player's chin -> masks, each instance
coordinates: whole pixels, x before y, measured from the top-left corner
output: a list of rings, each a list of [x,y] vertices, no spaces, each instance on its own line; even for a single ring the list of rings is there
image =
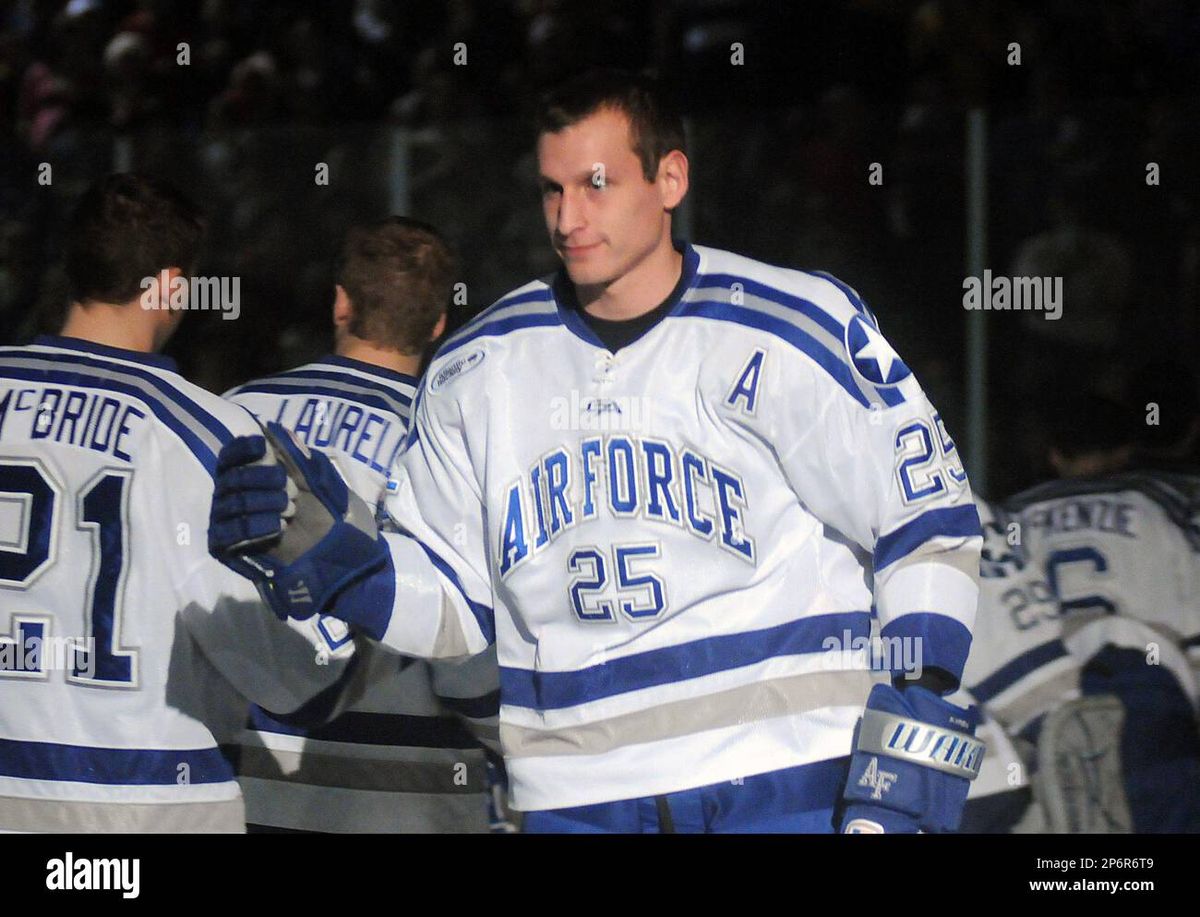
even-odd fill
[[[575,286],[591,286],[605,284],[611,279],[612,272],[609,266],[586,261],[567,258],[563,262],[569,278]]]

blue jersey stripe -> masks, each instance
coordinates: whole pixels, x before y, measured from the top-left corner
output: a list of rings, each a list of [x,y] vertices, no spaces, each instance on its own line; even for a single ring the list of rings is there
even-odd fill
[[[369,376],[376,377],[385,384],[391,383],[393,387],[414,387],[420,382],[417,377],[368,362],[336,354],[329,354],[310,365],[314,367],[321,365],[327,365],[335,369],[345,369],[356,370]],[[361,376],[350,376],[361,381]],[[297,367],[298,370],[306,367]]]
[[[418,539],[413,538],[424,551],[436,568],[446,577],[463,597],[474,617],[488,645],[495,643],[495,625],[494,610],[488,606],[471,599],[451,566],[433,550]]]
[[[889,641],[902,640],[915,650],[906,658],[904,643],[899,644],[902,651],[890,657],[890,661],[899,665],[893,665],[890,669],[894,675],[911,674],[918,678],[922,668],[938,668],[960,681],[972,640],[971,631],[961,622],[944,614],[923,611],[905,613],[888,622],[881,630],[881,636]],[[907,663],[912,663],[912,671],[904,669]]]
[[[549,327],[563,324],[555,312],[515,316],[495,321],[485,322],[461,336],[449,341],[439,350],[436,359],[440,359],[450,353],[481,337],[489,337],[502,336],[516,330],[533,327]]]
[[[283,382],[294,380],[315,380],[336,382],[361,389],[365,392],[375,392],[385,397],[394,399],[405,406],[411,405],[412,399],[403,387],[364,379],[362,377],[335,370],[296,369],[249,382],[247,386],[266,383]]]
[[[72,364],[106,372],[122,374],[152,386],[161,398],[178,406],[207,430],[222,443],[231,438],[229,430],[217,419],[184,394],[178,387],[155,373],[105,359],[98,359],[71,352],[48,352],[25,349],[0,351],[0,359],[33,360],[53,360],[57,371],[66,370],[65,364]]]
[[[766,629],[716,636],[627,656],[576,671],[558,672],[534,671],[511,667],[500,667],[501,703],[538,710],[561,709],[628,692],[669,684],[754,664],[774,657],[822,652],[827,648],[826,642],[832,633],[841,636],[848,632],[851,639],[868,637],[870,630],[870,612],[858,611],[821,615],[797,619]]]
[[[295,736],[317,740],[365,745],[455,749],[472,748],[478,745],[461,721],[451,716],[426,716],[347,711],[328,724],[306,729],[275,717],[256,706],[251,708],[248,720],[248,728],[263,732]]]
[[[915,550],[934,537],[982,537],[982,528],[976,506],[971,504],[955,507],[947,507],[930,510],[877,539],[874,552],[874,568],[876,573]]]
[[[109,346],[85,339],[58,335],[40,334],[31,342],[36,345],[48,346],[87,353],[161,368],[178,373],[177,365],[173,359],[160,353],[150,353]]]
[[[815,276],[827,281],[837,287],[846,297],[851,304],[860,314],[872,319],[874,325],[873,317],[863,301],[852,288],[831,274],[823,271],[806,271],[811,276]]]
[[[1030,673],[1069,654],[1061,639],[1054,639],[1025,652],[1000,668],[977,685],[970,687],[971,694],[981,703],[986,703]]]
[[[143,785],[176,785],[184,771],[180,765],[186,765],[187,781],[192,784],[221,783],[235,779],[232,768],[217,748],[168,750],[91,747],[42,742],[0,739],[0,775],[31,780],[51,780],[124,786]]]
[[[536,289],[531,289],[526,293],[508,296],[497,300],[451,335],[441,345],[448,350],[455,349],[462,338],[472,335],[483,325],[498,322],[501,313],[509,312],[518,306],[528,305],[532,302],[545,302],[548,306],[554,303],[554,296],[549,286]]]
[[[861,407],[870,408],[870,403],[855,383],[850,365],[810,335],[791,323],[748,307],[712,301],[684,302],[678,314],[730,322],[765,331],[787,342],[808,356],[842,387]],[[893,386],[871,386],[889,407],[904,403],[904,396]]]
[[[728,288],[733,283],[739,283],[745,292],[798,312],[813,320],[832,335],[843,341],[846,327],[827,311],[814,303],[803,298],[742,276],[726,274],[703,274],[698,277],[697,288],[716,285]]]
[[[407,420],[407,416],[381,396],[372,394],[365,391],[357,393],[315,384],[311,381],[299,380],[293,382],[281,380],[280,377],[272,377],[275,381],[265,381],[248,383],[231,393],[230,397],[236,398],[241,395],[259,393],[296,397],[304,395],[311,395],[342,399],[362,406],[375,408]]]
[[[142,387],[108,378],[93,377],[83,372],[64,370],[26,369],[0,363],[0,377],[24,381],[83,387],[124,394],[148,406],[157,419],[178,436],[200,462],[210,475],[215,475],[216,463],[216,454],[188,425],[180,421],[177,415],[165,405],[148,394]],[[222,442],[232,440],[232,434],[225,430]]]

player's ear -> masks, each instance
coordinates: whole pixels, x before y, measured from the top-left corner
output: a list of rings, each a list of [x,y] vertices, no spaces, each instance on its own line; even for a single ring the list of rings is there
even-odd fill
[[[689,188],[689,163],[685,154],[679,150],[672,150],[660,159],[657,182],[659,187],[664,209],[673,210],[681,203]]]
[[[339,284],[335,287],[336,291],[333,307],[333,321],[335,328],[341,329],[348,326],[354,315],[353,305],[344,287]]]
[[[186,280],[180,267],[170,267],[162,269],[152,276],[144,278],[141,283],[141,292],[138,297],[139,304],[144,310],[157,312],[170,310],[174,293],[176,308],[184,308],[187,300]]]
[[[431,343],[439,339],[444,334],[447,322],[447,313],[442,313],[434,327],[429,339]]]

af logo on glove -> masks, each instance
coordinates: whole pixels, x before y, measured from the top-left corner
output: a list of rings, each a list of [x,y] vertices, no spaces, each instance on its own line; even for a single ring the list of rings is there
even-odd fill
[[[885,771],[879,768],[878,758],[872,756],[858,783],[860,787],[871,788],[871,799],[878,800],[883,799],[883,794],[890,790],[899,775],[895,772]]]

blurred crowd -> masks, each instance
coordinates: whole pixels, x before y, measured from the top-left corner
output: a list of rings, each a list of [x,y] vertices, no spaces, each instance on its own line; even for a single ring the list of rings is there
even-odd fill
[[[461,322],[505,291],[554,267],[537,204],[534,161],[524,115],[537,90],[591,63],[655,68],[678,92],[690,123],[693,188],[686,220],[690,239],[789,266],[832,271],[862,292],[954,431],[965,431],[965,267],[964,122],[971,107],[988,112],[988,264],[995,274],[1063,277],[1065,309],[1059,322],[1035,313],[988,313],[992,494],[999,497],[1041,478],[1050,417],[1029,412],[1065,389],[1121,400],[1137,367],[1150,359],[1187,359],[1200,348],[1200,97],[1200,7],[1186,0],[1030,0],[808,0],[799,4],[737,0],[341,0],[3,0],[0,4],[0,342],[18,341],[55,324],[65,298],[56,264],[60,231],[70,204],[87,183],[107,171],[134,168],[169,178],[201,200],[210,213],[209,250],[201,274],[241,277],[242,309],[236,324],[197,314],[172,346],[186,373],[216,391],[324,350],[333,251],[348,224],[383,215],[399,204],[443,230],[456,248],[465,289],[452,316]]]

